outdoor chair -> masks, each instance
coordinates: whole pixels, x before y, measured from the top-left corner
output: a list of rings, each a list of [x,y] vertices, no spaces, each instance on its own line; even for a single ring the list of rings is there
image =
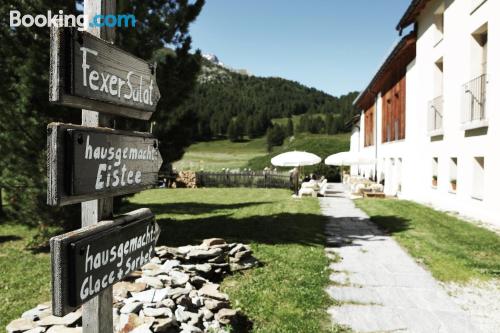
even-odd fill
[[[326,195],[326,192],[328,188],[328,181],[327,179],[323,179],[319,186],[320,187],[318,193],[319,195],[324,196]]]
[[[317,197],[317,193],[313,188],[307,187],[306,188],[302,188],[299,190],[298,197],[306,196]]]
[[[322,187],[325,187],[324,192],[326,189],[326,185],[327,181],[328,180],[324,179],[321,181],[311,180],[307,182],[302,183],[301,187],[298,194],[299,197],[306,196],[308,196],[317,197],[318,193],[322,190]]]

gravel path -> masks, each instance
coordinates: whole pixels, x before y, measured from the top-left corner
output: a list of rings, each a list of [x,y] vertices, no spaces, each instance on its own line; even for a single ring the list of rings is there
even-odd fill
[[[336,300],[342,302],[342,306],[332,307],[328,310],[333,322],[348,326],[357,332],[414,332],[431,333],[435,332],[464,333],[483,332],[473,322],[471,314],[463,310],[433,278],[430,273],[420,266],[391,238],[382,234],[363,211],[357,209],[352,201],[344,196],[342,185],[336,183],[330,191],[336,196],[320,198],[320,203],[323,214],[331,218],[326,228],[327,240],[326,252],[336,252],[341,258],[340,262],[330,264],[332,285],[327,288],[327,293]]]
[[[473,324],[480,328],[481,332],[495,333],[500,332],[500,280],[487,281],[489,282],[477,281],[466,285],[450,284],[442,284],[444,288],[455,302],[465,311],[471,315]]]

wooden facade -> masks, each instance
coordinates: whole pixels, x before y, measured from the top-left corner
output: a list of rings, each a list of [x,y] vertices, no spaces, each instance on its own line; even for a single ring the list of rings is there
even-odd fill
[[[375,105],[371,105],[373,106],[367,110],[364,114],[364,147],[373,146],[375,142],[374,143],[375,135],[374,137],[375,119]]]
[[[375,144],[376,137],[373,134],[375,123],[375,104],[377,100],[377,96],[380,94],[382,98],[381,118],[382,126],[380,136],[382,143],[396,141],[405,139],[406,133],[406,75],[407,67],[416,56],[416,34],[413,32],[403,38],[398,44],[386,60],[374,77],[368,86],[360,95],[355,103],[356,107],[364,111],[365,131],[364,135],[365,139],[365,147]]]
[[[405,72],[399,73],[391,80],[389,85],[383,93],[382,104],[382,143],[406,139],[405,138],[405,129],[406,97],[406,87]]]

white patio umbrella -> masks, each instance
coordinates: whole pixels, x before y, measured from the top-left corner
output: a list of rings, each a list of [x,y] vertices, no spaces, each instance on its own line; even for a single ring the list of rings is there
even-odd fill
[[[313,165],[317,164],[321,162],[321,158],[314,154],[302,151],[293,151],[289,152],[283,153],[276,156],[271,159],[271,163],[275,166],[288,167],[296,167]]]
[[[349,155],[349,152],[341,152],[328,156],[325,160],[325,164],[329,165],[340,166],[346,166],[350,165],[352,159]]]
[[[350,152],[341,152],[328,156],[325,160],[325,164],[329,165],[342,166],[360,165],[367,164],[375,164],[376,160],[373,158],[360,155],[356,153]]]
[[[341,152],[328,156],[325,160],[325,164],[330,165],[338,166],[342,167],[347,166],[367,164],[376,164],[376,159],[369,157],[363,156],[357,153],[353,152]],[[343,182],[343,170],[341,172],[341,179]]]
[[[290,167],[298,167],[299,172],[297,172],[294,181],[294,191],[296,195],[298,193],[299,181],[299,175],[301,167],[313,165],[317,164],[321,162],[321,158],[314,154],[302,151],[292,151],[277,155],[271,159],[271,163],[275,166]]]

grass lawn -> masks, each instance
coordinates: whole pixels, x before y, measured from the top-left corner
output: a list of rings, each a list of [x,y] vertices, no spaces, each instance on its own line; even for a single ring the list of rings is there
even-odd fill
[[[160,189],[143,192],[131,198],[129,208],[150,207],[157,215],[157,219],[162,230],[159,243],[174,246],[197,243],[207,237],[222,237],[231,242],[242,242],[251,244],[254,254],[264,265],[241,274],[236,274],[224,280],[223,288],[230,296],[233,306],[240,307],[243,311],[254,323],[254,332],[332,332],[326,309],[331,302],[324,291],[328,281],[327,259],[324,254],[324,243],[323,228],[325,220],[320,213],[318,201],[310,198],[299,200],[292,200],[287,190],[235,189],[217,189]]]
[[[473,279],[485,280],[493,278],[500,278],[500,237],[492,232],[425,206],[407,201],[376,199],[356,200],[357,206],[364,210],[376,224],[389,232],[414,258],[426,265],[434,277],[442,281],[467,282]]]
[[[288,122],[289,117],[285,117],[281,118],[276,118],[272,119],[273,124],[278,124],[282,126],[286,126]],[[294,129],[295,127],[296,129],[299,124],[301,119],[304,115],[302,114],[300,115],[292,115],[292,121],[294,125]],[[323,118],[323,121],[326,117],[326,114],[322,113],[318,113],[314,114],[307,114],[310,116],[314,118],[319,117]],[[340,116],[337,114],[333,114],[334,118]]]
[[[12,320],[19,317],[25,311],[32,308],[38,304],[50,300],[50,257],[48,253],[34,254],[24,249],[27,243],[33,235],[33,231],[23,226],[4,224],[0,224],[0,331],[4,331],[5,326]]]
[[[332,302],[324,291],[328,281],[327,259],[324,253],[324,241],[323,230],[325,219],[320,213],[318,201],[311,198],[292,200],[288,190],[237,189],[160,189],[145,191],[130,198],[130,202],[124,207],[124,211],[148,206],[155,212],[162,231],[159,243],[174,246],[199,243],[203,238],[222,237],[231,242],[235,241],[249,243],[263,266],[226,278],[223,283],[223,288],[230,296],[234,307],[239,307],[253,322],[253,332],[344,332],[340,327],[332,327],[326,309]],[[0,327],[4,327],[12,320],[19,317],[24,311],[50,299],[50,259],[48,253],[36,254],[23,249],[32,235],[30,228],[0,223]]]
[[[189,147],[186,153],[180,161],[174,163],[174,167],[178,170],[190,170],[197,171],[202,169],[206,171],[219,171],[223,168],[229,168],[233,169],[246,167],[249,160],[267,154],[265,137],[241,142],[231,142],[228,140],[217,140],[206,142],[197,143]]]
[[[270,161],[272,157],[284,152],[294,150],[300,150],[314,153],[323,158],[338,152],[349,150],[349,134],[328,135],[322,134],[298,133],[292,141],[288,137],[283,145],[279,147],[275,147],[271,153],[267,152],[266,137],[240,142],[231,142],[228,140],[218,140],[198,143],[190,146],[181,160],[174,163],[174,167],[178,170],[187,170],[198,171],[202,169],[206,171],[219,171],[223,168],[240,169],[249,167],[254,170],[262,170],[266,167],[272,166]]]
[[[286,139],[284,144],[280,147],[275,147],[272,152],[266,155],[255,157],[249,161],[248,166],[255,170],[263,169],[267,166],[271,166],[271,158],[281,153],[294,150],[311,152],[319,156],[323,159],[332,154],[343,151],[349,151],[350,134],[344,134],[330,135],[322,134],[298,133],[291,142],[289,138]]]

